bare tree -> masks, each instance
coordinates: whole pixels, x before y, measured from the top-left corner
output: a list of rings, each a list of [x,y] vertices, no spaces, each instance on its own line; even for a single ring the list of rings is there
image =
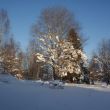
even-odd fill
[[[3,43],[4,38],[8,38],[7,37],[9,33],[10,27],[10,22],[8,16],[7,11],[3,9],[1,9],[0,12],[0,45],[2,41]]]
[[[40,63],[36,62],[36,58],[35,53],[40,52],[39,44],[35,39],[31,39],[29,43],[27,55],[28,55],[28,73],[27,78],[30,79],[39,79],[40,69],[40,67],[41,63],[39,62]]]
[[[33,33],[34,36],[38,35],[42,36],[43,35],[51,34],[52,37],[53,35],[53,37],[57,35],[57,36],[61,37],[65,37],[66,36],[67,38],[67,34],[70,29],[70,28],[75,27],[73,28],[78,28],[78,25],[74,19],[74,17],[72,13],[67,9],[63,7],[49,7],[51,8],[47,8],[42,11],[40,16],[38,20],[35,24],[32,29]]]

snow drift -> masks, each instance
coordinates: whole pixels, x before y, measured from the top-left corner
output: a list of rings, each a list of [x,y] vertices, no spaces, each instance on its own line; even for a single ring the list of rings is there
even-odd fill
[[[110,108],[110,103],[109,105],[110,99],[110,90],[109,88],[105,88],[99,87],[100,88],[100,92],[94,85],[95,90],[91,88],[91,89],[85,85],[81,86],[83,87],[78,87],[78,85],[74,86],[65,86],[64,89],[51,89],[47,87],[49,86],[41,86],[41,83],[30,81],[23,81],[21,80],[19,81],[15,78],[9,75],[0,75],[0,110],[109,110]],[[6,83],[6,81],[9,82],[11,83]]]

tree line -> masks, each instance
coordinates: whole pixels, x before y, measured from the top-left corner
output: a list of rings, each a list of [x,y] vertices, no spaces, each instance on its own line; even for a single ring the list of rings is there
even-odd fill
[[[37,79],[47,80],[58,79],[70,82],[74,82],[79,83],[85,82],[89,84],[90,82],[94,83],[94,81],[105,81],[109,83],[110,77],[110,40],[103,40],[103,41],[99,46],[98,50],[95,54],[94,53],[89,63],[84,50],[84,45],[87,40],[80,34],[80,27],[78,23],[77,21],[76,23],[75,16],[69,10],[64,7],[50,7],[43,10],[37,20],[34,24],[30,29],[31,31],[31,35],[28,47],[27,46],[26,52],[23,52],[21,47],[19,43],[15,41],[11,32],[10,27],[10,22],[7,11],[3,9],[0,10],[0,69],[1,73],[9,73],[15,76],[20,79],[26,79],[39,80]]]

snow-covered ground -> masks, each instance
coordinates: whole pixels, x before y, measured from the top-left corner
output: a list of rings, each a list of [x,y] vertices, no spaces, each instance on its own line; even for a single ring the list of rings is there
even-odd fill
[[[11,76],[3,75],[1,76],[0,74],[0,110],[110,110],[110,88],[105,86],[98,86],[80,85],[75,84],[73,85],[68,84],[63,88],[65,89],[51,89],[48,87],[48,83],[43,85],[41,85],[41,82],[25,81],[19,81]]]

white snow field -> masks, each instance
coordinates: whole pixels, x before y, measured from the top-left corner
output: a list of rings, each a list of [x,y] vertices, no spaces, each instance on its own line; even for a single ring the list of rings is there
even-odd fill
[[[65,89],[50,89],[48,86],[48,84],[45,84],[41,86],[41,82],[23,81],[18,80],[9,75],[0,75],[0,110],[110,110],[110,89],[109,87],[101,86],[96,86],[78,85],[67,85],[63,88]]]

